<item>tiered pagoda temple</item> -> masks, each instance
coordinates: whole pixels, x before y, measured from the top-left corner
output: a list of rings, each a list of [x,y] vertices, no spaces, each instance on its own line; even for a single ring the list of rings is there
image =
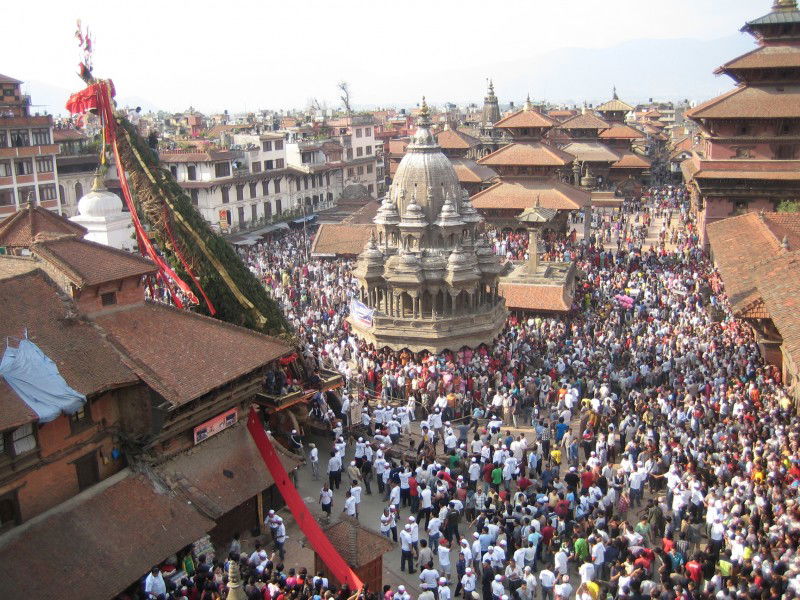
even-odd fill
[[[758,44],[757,48],[719,67],[715,73],[729,75],[737,85],[734,89],[697,106],[686,115],[699,124],[701,139],[692,156],[681,165],[685,181],[690,190],[693,209],[696,213],[701,240],[706,243],[706,226],[715,221],[743,213],[774,210],[782,200],[800,199],[800,15],[796,0],[775,0],[770,13],[746,23],[741,30],[754,36]]]

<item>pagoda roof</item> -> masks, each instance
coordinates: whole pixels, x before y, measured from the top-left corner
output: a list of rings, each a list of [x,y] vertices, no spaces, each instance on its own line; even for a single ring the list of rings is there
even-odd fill
[[[601,118],[591,111],[586,111],[572,117],[561,123],[560,127],[564,129],[606,129],[610,127],[610,123]]]
[[[437,141],[440,147],[444,149],[468,149],[481,144],[479,139],[467,133],[453,129],[446,129],[436,134]]]
[[[471,197],[473,206],[477,209],[508,209],[523,210],[538,205],[544,208],[549,208],[559,210],[577,210],[589,205],[591,201],[590,193],[580,188],[552,179],[512,178],[503,178],[501,181]]]
[[[796,23],[800,23],[800,10],[795,9],[793,10],[775,10],[761,17],[748,21],[742,29],[742,31],[749,31],[755,26],[785,24]]]
[[[601,139],[642,139],[646,137],[644,132],[626,124],[612,124],[612,126],[604,131],[600,132],[599,137]]]
[[[800,117],[800,85],[792,85],[782,86],[771,85],[767,86],[741,86],[697,106],[686,113],[688,117],[693,119],[714,118],[785,118]]]
[[[800,181],[800,160],[750,160],[746,159],[726,160],[704,160],[696,155],[680,164],[686,180],[721,179],[773,181]]]
[[[800,47],[787,45],[769,45],[759,47],[724,64],[714,71],[715,74],[721,74],[732,69],[788,68],[795,67],[800,67]]]
[[[17,247],[30,247],[37,235],[42,233],[55,235],[64,234],[73,234],[81,237],[87,233],[87,229],[80,225],[39,205],[30,203],[4,219],[0,223],[0,246]]]
[[[473,160],[464,158],[455,158],[451,160],[457,176],[460,183],[480,183],[492,180],[499,175],[494,170],[487,166],[478,163]]]
[[[618,168],[626,168],[635,169],[639,168],[644,169],[650,168],[651,164],[650,161],[639,155],[631,152],[625,152],[620,158],[620,159],[611,165],[611,169]]]
[[[621,157],[603,144],[595,142],[574,142],[564,146],[564,151],[573,155],[581,161],[592,162],[617,162]]]
[[[526,128],[548,128],[557,125],[557,121],[549,117],[534,109],[522,109],[503,118],[494,124],[494,128],[505,128],[509,129]]]
[[[23,83],[23,82],[14,78],[1,74],[0,75],[0,83],[4,83],[19,84]]]
[[[540,142],[515,142],[505,146],[479,160],[478,164],[489,166],[552,166],[559,167],[572,163],[575,157],[567,152]]]
[[[622,111],[628,112],[629,111],[634,110],[634,107],[622,101],[617,98],[615,98],[596,107],[596,110],[601,111],[613,112]]]

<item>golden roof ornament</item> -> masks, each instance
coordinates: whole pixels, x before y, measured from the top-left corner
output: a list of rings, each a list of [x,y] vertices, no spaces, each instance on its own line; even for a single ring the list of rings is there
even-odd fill
[[[227,596],[227,600],[247,600],[247,596],[241,584],[241,580],[238,562],[234,560],[229,560],[228,575],[228,581],[227,586],[229,590]]]
[[[793,11],[797,10],[797,4],[796,0],[775,0],[773,7],[772,7],[774,11]]]

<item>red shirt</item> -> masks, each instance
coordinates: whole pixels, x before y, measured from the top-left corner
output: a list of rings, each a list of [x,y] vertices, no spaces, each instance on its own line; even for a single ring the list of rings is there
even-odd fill
[[[588,489],[594,481],[594,474],[590,471],[584,471],[580,476],[581,480],[581,484],[583,489]]]
[[[409,491],[410,496],[415,497],[418,495],[418,484],[415,477],[411,476],[408,481],[409,485],[410,493]]]
[[[545,525],[541,531],[542,539],[545,544],[549,544],[549,543],[553,536],[555,531],[553,527],[549,525]]]
[[[699,562],[692,560],[685,564],[685,568],[689,578],[696,583],[700,582],[702,578],[702,567]]]

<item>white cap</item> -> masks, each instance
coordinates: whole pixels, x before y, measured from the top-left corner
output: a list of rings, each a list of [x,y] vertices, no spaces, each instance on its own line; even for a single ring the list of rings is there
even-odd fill
[[[467,574],[471,574],[472,572],[472,568],[470,567],[466,567],[465,572]]]
[[[438,581],[439,581],[439,584],[444,585],[446,582],[447,581],[445,577],[440,577]]]
[[[506,546],[506,540],[501,540],[500,539],[499,544],[502,546]]]
[[[270,516],[274,516],[275,514],[275,510],[271,509],[268,512],[268,513]]]
[[[405,590],[405,586],[403,585],[399,585],[398,587],[398,591],[404,592]]]
[[[412,528],[413,527],[409,524],[406,524],[404,528],[405,530],[410,531]]]
[[[351,466],[356,466],[356,462],[355,461],[351,461]]]
[[[415,517],[411,516],[410,515],[408,520],[413,523],[414,521],[415,523]]]
[[[502,576],[500,574],[496,574],[494,578],[495,581],[500,581],[502,580]]]
[[[358,440],[358,442],[362,442],[364,441],[363,437],[359,437]]]

